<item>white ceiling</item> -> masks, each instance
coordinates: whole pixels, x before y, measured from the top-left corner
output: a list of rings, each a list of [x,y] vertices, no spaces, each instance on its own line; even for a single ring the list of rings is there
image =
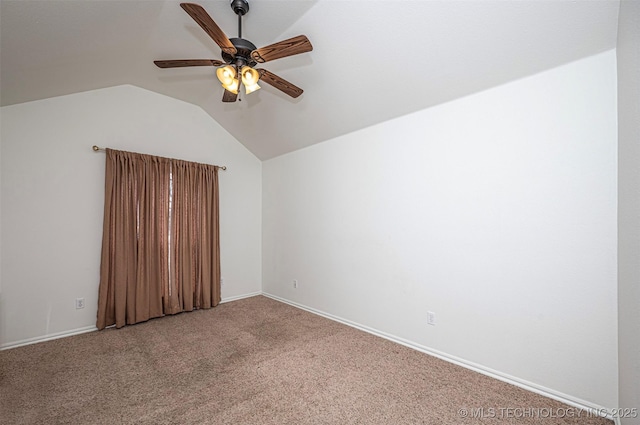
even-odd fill
[[[221,103],[222,91],[211,67],[159,69],[151,61],[159,59],[221,58],[219,48],[179,6],[178,0],[0,0],[0,98],[2,106],[121,84],[131,84],[199,105],[260,159],[267,159],[319,142],[616,47],[618,0],[449,1],[369,0],[250,0],[251,11],[243,20],[243,36],[259,47],[304,33],[315,47],[312,52],[270,62],[262,66],[305,90],[304,94],[295,100],[264,83],[263,89],[232,104]],[[203,6],[229,37],[237,37],[237,19],[226,0],[192,0]]]

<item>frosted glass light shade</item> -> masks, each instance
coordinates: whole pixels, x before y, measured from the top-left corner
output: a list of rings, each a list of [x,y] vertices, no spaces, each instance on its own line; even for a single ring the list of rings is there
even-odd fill
[[[224,88],[228,91],[234,94],[238,94],[239,85],[239,81],[237,79],[233,79],[231,83],[232,84],[222,84],[223,88]]]
[[[260,76],[258,72],[254,69],[248,66],[243,66],[241,70],[242,81],[244,85],[249,86],[257,84],[258,81]]]
[[[216,72],[217,77],[223,85],[230,85],[235,78],[236,80],[236,72],[235,68],[227,64],[226,66],[218,68]]]
[[[246,94],[249,94],[255,91],[260,89],[260,87],[257,83],[260,76],[258,72],[254,69],[248,66],[244,66],[241,70],[242,81],[245,87]]]

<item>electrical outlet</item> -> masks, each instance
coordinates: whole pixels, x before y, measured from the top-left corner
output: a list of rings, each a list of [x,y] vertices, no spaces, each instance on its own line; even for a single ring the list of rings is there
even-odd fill
[[[427,324],[435,326],[436,324],[436,315],[434,312],[428,311],[427,314]]]
[[[222,277],[221,276],[220,281],[221,286],[225,286],[224,278]]]
[[[85,308],[85,299],[83,298],[76,298],[75,303],[76,309],[81,309]]]
[[[299,288],[298,287],[298,282],[295,278],[292,282],[294,290],[295,289]]]

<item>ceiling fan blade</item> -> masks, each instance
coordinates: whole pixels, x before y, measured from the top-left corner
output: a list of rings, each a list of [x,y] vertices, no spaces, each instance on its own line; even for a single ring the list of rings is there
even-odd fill
[[[236,49],[224,32],[222,30],[213,20],[210,16],[200,5],[191,3],[181,3],[180,5],[219,46],[225,53],[232,55],[236,54]]]
[[[185,59],[183,60],[162,60],[154,61],[154,64],[160,68],[173,68],[180,67],[203,66],[220,66],[226,63],[218,60],[206,59]]]
[[[224,92],[222,100],[222,102],[235,102],[237,98],[238,95],[231,92],[225,89]]]
[[[294,98],[298,97],[303,93],[302,89],[296,86],[280,77],[264,69],[256,69],[260,74],[260,80],[265,82],[280,90],[290,96]]]
[[[299,54],[311,51],[313,47],[307,37],[303,35],[298,36],[272,44],[255,50],[251,52],[251,58],[257,62],[262,63],[285,57]]]

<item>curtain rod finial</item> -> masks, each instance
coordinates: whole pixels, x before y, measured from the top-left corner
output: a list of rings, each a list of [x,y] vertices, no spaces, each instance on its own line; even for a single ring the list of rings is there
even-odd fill
[[[95,145],[94,144],[92,148],[94,152],[95,150],[96,152],[100,150],[101,149],[97,146]]]

